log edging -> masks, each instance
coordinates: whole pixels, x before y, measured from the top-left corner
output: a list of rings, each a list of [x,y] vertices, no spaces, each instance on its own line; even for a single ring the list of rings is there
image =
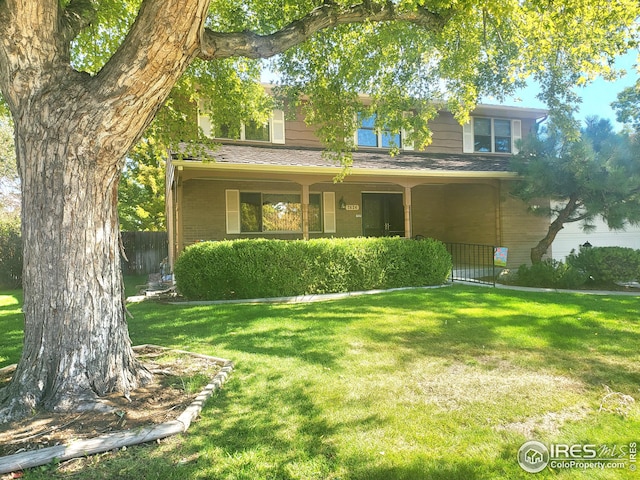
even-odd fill
[[[0,474],[8,473],[48,464],[54,460],[63,461],[84,456],[105,452],[110,450],[153,441],[184,432],[188,429],[192,421],[198,416],[205,404],[212,394],[221,388],[227,380],[234,367],[233,362],[225,359],[148,344],[133,347],[134,351],[146,348],[151,348],[185,354],[210,360],[222,366],[220,370],[177,419],[159,424],[106,434],[89,439],[74,441],[67,445],[61,445],[0,457]],[[8,369],[14,366],[4,367]]]

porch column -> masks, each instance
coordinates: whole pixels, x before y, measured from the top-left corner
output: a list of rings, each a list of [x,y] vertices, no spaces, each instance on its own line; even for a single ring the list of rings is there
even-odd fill
[[[302,231],[304,240],[309,240],[309,184],[303,184],[302,187],[301,204],[302,202]]]
[[[405,238],[412,238],[413,234],[412,233],[411,208],[412,202],[411,198],[412,190],[411,186],[405,186],[404,191],[404,212]]]
[[[181,174],[182,167],[178,167],[179,173],[176,180],[177,184],[176,191],[177,189],[177,199],[175,207],[175,232],[176,242],[175,246],[176,250],[175,257],[176,258],[181,254],[185,247],[184,243],[182,209],[183,211],[183,188]]]

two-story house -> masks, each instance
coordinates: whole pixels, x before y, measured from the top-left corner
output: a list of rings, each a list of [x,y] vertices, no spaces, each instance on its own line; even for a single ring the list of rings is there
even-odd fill
[[[545,110],[499,106],[479,105],[473,113],[469,123],[462,126],[445,110],[431,124],[433,143],[424,151],[416,151],[398,135],[374,129],[373,118],[363,118],[355,138],[359,148],[353,155],[353,165],[343,182],[333,182],[342,169],[323,156],[323,146],[300,116],[290,121],[281,110],[274,110],[270,120],[262,125],[241,125],[239,138],[230,139],[226,128],[215,128],[204,114],[197,117],[203,133],[221,142],[220,148],[211,153],[215,161],[193,158],[172,158],[168,160],[166,200],[171,264],[186,246],[201,241],[246,238],[308,239],[322,237],[384,236],[431,237],[447,242],[494,245],[508,248],[508,266],[513,267],[529,262],[530,249],[543,237],[549,220],[529,214],[525,204],[509,195],[510,186],[517,177],[509,168],[509,161],[519,139],[533,131],[533,125],[546,117]],[[392,145],[400,146],[400,153],[390,157],[389,150]]]

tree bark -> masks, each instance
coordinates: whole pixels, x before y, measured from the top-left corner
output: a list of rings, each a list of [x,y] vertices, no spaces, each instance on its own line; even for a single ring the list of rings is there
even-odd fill
[[[577,219],[573,217],[579,207],[578,200],[575,196],[571,196],[563,209],[559,213],[557,218],[551,223],[545,236],[536,246],[531,249],[530,257],[533,264],[542,262],[542,258],[551,246],[557,235],[564,227],[565,223],[576,221]]]
[[[56,1],[9,0],[0,6],[0,85],[15,122],[16,152],[23,191],[22,208],[24,311],[25,316],[23,353],[10,384],[0,392],[0,423],[21,418],[38,409],[64,412],[103,408],[98,397],[114,392],[128,393],[152,378],[135,358],[128,333],[123,295],[117,210],[117,186],[127,150],[139,139],[181,74],[197,54],[209,0],[144,0],[137,20],[120,49],[97,76],[75,72],[68,63],[69,23]]]
[[[115,391],[127,393],[151,377],[137,362],[130,347],[122,295],[117,208],[117,187],[121,162],[108,162],[82,155],[83,138],[93,136],[97,131],[82,129],[83,117],[72,111],[55,117],[55,126],[49,114],[38,119],[31,115],[16,124],[18,154],[23,188],[22,225],[24,248],[24,293],[25,337],[22,357],[7,393],[11,399],[5,414],[20,416],[41,406],[54,411],[73,411],[96,407],[97,397]],[[56,111],[55,102],[44,101],[37,107],[39,111]]]

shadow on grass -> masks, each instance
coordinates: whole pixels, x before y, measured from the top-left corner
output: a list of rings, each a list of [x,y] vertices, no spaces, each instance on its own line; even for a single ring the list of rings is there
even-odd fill
[[[203,348],[215,354],[235,356],[241,353],[277,358],[295,358],[311,364],[335,367],[347,347],[339,337],[352,330],[382,350],[402,347],[396,355],[408,362],[417,355],[439,356],[463,361],[482,355],[506,355],[521,351],[531,368],[568,371],[590,385],[613,384],[629,389],[640,383],[640,373],[633,366],[639,338],[637,313],[638,299],[634,297],[605,297],[480,289],[476,287],[456,287],[430,291],[415,291],[360,297],[334,302],[292,305],[246,305],[206,307],[142,306],[135,313],[141,320],[132,321],[130,327],[132,339],[169,346]]]
[[[488,466],[472,461],[445,462],[437,463],[430,461],[419,459],[406,464],[389,467],[385,466],[381,467],[369,466],[358,469],[349,476],[350,479],[359,480],[473,480],[486,478],[484,472]],[[366,465],[366,460],[363,459],[363,465]]]
[[[351,343],[359,340],[373,351],[391,352],[397,362],[409,365],[418,358],[429,357],[463,361],[488,355],[523,361],[526,368],[557,371],[599,388],[602,383],[636,392],[640,377],[636,369],[638,336],[637,298],[607,298],[560,294],[542,294],[459,287],[431,291],[398,292],[323,303],[295,305],[222,305],[205,307],[144,304],[131,306],[130,335],[134,343],[152,343],[226,357],[236,362],[236,369],[224,389],[211,400],[185,437],[147,456],[149,479],[157,471],[160,478],[288,478],[409,479],[459,479],[500,478],[504,465],[451,455],[441,462],[419,452],[394,462],[379,462],[370,454],[347,454],[342,443],[349,432],[359,429],[367,433],[385,425],[385,412],[363,406],[358,411],[345,407],[338,418],[332,407],[331,383],[344,372],[344,362]],[[93,478],[110,478],[102,471],[118,472],[121,478],[138,478],[144,459],[136,461],[138,472],[116,458],[89,470]],[[505,453],[513,466],[513,451]]]
[[[527,367],[535,369],[549,369],[571,374],[586,383],[599,388],[603,384],[620,388],[630,392],[635,391],[640,380],[640,370],[636,369],[640,336],[637,312],[639,299],[634,297],[606,297],[558,294],[533,294],[526,292],[451,289],[438,293],[435,299],[425,297],[424,301],[416,302],[416,296],[399,294],[393,308],[409,310],[407,321],[411,326],[399,323],[390,327],[372,325],[365,333],[376,343],[402,346],[405,361],[410,361],[417,355],[427,355],[464,361],[472,357],[490,355],[505,356],[522,351],[522,357],[527,359]],[[425,318],[438,323],[434,328],[425,327],[415,312],[430,312]],[[377,298],[369,305],[374,309],[376,303],[385,299]]]

